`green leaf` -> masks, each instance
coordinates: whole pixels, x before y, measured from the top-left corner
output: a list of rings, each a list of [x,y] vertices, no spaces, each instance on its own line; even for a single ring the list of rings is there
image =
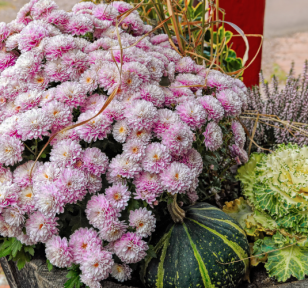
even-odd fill
[[[25,252],[28,252],[31,256],[35,256],[34,255],[35,252],[33,247],[35,246],[25,246],[24,249]]]
[[[145,257],[156,258],[157,258],[157,256],[155,252],[154,247],[153,245],[149,245],[149,249],[147,251],[147,256]]]
[[[50,272],[53,268],[53,266],[47,258],[46,263],[47,261],[47,267]]]
[[[68,278],[68,281],[64,284],[64,288],[80,288],[83,284],[80,279],[80,276],[81,272],[78,265],[74,265],[74,263],[72,266],[68,268],[69,271],[67,275],[66,274],[66,278]]]
[[[17,253],[17,252],[21,250],[23,246],[23,244],[15,238],[13,239],[15,239],[11,246],[12,252],[12,256],[15,257]]]

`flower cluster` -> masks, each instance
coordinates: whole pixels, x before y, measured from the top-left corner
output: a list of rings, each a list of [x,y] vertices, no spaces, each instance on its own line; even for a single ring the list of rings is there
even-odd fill
[[[131,269],[127,264],[136,263],[145,257],[148,246],[145,240],[155,230],[156,220],[151,210],[158,202],[163,193],[176,194],[186,194],[192,203],[197,200],[198,177],[203,170],[203,161],[199,152],[193,148],[195,134],[204,131],[205,145],[211,151],[219,149],[223,142],[223,134],[218,122],[225,117],[234,118],[246,107],[246,89],[242,82],[216,71],[209,71],[187,57],[183,57],[171,48],[167,35],[155,35],[151,33],[152,27],[143,23],[136,11],[122,17],[119,27],[117,17],[132,8],[128,3],[115,1],[108,5],[83,2],[75,5],[71,12],[60,11],[53,0],[32,0],[19,11],[16,19],[8,24],[0,23],[0,167],[0,234],[5,237],[16,237],[24,244],[31,245],[41,242],[46,244],[46,256],[53,265],[64,268],[78,263],[82,272],[81,279],[88,287],[100,287],[99,281],[107,278],[110,274],[120,282],[130,278]],[[86,204],[85,214],[92,228],[78,228],[68,239],[59,237],[58,218],[68,204],[73,205],[83,200],[88,193],[93,194]],[[245,135],[239,122],[233,121],[234,144],[230,148],[230,154],[239,162],[245,162]],[[123,151],[115,156],[106,155],[98,144],[105,140],[117,142]],[[34,163],[32,154],[38,155],[38,143],[45,144],[51,135],[48,155]],[[118,93],[103,112],[97,115],[115,88]],[[127,211],[129,201],[139,201],[143,207]],[[159,83],[163,76],[171,83],[168,87],[162,87]],[[102,178],[107,179],[110,187],[103,187]],[[123,211],[128,212],[129,219],[122,220]],[[74,130],[62,129],[76,123]],[[114,253],[122,263],[114,263]]]

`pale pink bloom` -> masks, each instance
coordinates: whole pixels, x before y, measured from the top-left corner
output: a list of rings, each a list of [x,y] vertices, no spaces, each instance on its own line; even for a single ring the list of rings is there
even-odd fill
[[[192,176],[191,171],[188,166],[182,163],[177,162],[173,162],[169,167],[160,173],[161,181],[163,188],[167,191],[173,195],[177,193],[185,193],[190,187],[192,180]]]
[[[101,152],[102,151],[98,148],[94,147],[95,148],[89,148],[85,149],[83,155],[82,159],[83,163],[83,167],[89,171],[89,172],[98,176],[105,173],[109,163],[109,160],[105,153]]]
[[[0,211],[4,208],[8,206],[11,206],[16,205],[18,198],[18,194],[20,190],[20,189],[17,184],[13,183],[6,182],[0,186]]]
[[[176,94],[172,92],[169,88],[165,87],[162,87],[163,91],[164,91],[165,99],[165,106],[172,108],[178,103],[177,97],[178,98]],[[189,91],[191,92],[190,89]]]
[[[12,226],[5,222],[3,216],[0,216],[0,235],[4,237],[16,237],[23,233],[21,227],[22,226]]]
[[[86,40],[87,39],[79,38],[74,38],[74,39],[77,49],[81,50],[81,51],[86,53],[86,51],[85,51],[87,47],[92,43]]]
[[[201,105],[202,105],[206,112],[209,120],[213,120],[217,122],[219,121],[223,118],[224,114],[224,109],[218,99],[210,95],[206,95],[197,99]]]
[[[122,69],[121,80],[121,89],[127,91],[136,91],[142,83],[145,83],[149,81],[150,75],[150,74],[146,66],[140,63],[136,62],[128,62],[123,65]]]
[[[154,50],[162,54],[166,57],[167,57],[170,62],[178,62],[181,58],[181,56],[175,50],[158,46],[155,46]]]
[[[154,200],[152,202],[155,200],[156,196],[160,195],[163,191],[160,178],[158,174],[154,173],[145,172],[141,172],[140,174],[135,177],[134,182],[133,182],[136,187],[136,189],[137,195],[142,196],[143,193],[146,199],[147,194],[148,193],[144,191],[149,191],[149,195],[153,195],[154,196]],[[145,199],[140,198],[144,201]],[[152,203],[147,202],[150,204]]]
[[[67,52],[71,50],[76,48],[76,45],[74,39],[71,35],[60,35],[49,38],[44,48],[45,56],[47,60],[55,60],[62,56]]]
[[[186,124],[179,122],[178,122],[169,126],[169,128],[162,133],[162,144],[163,144],[170,150],[172,154],[179,155],[180,155],[187,152],[192,146],[193,140],[193,134],[190,129]]]
[[[168,41],[169,38],[167,34],[159,34],[157,35],[156,35],[152,37],[151,38],[150,40],[153,45],[157,45],[163,42]]]
[[[91,43],[87,46],[86,51],[87,53],[92,52],[101,48],[105,49],[103,50],[108,50],[113,47],[118,45],[119,44],[118,41],[107,37],[103,38],[101,38],[97,40],[92,43]],[[124,50],[123,52],[125,53]]]
[[[13,178],[12,172],[11,172],[9,168],[2,167],[2,165],[0,165],[0,185],[4,184],[6,182],[11,183]]]
[[[95,70],[88,69],[80,76],[79,81],[85,91],[90,92],[94,91],[98,86],[98,76]]]
[[[175,78],[175,66],[174,62],[170,62],[168,65],[167,69],[167,73],[169,81],[173,82]]]
[[[196,191],[194,190],[189,190],[187,193],[187,195],[191,204],[195,204],[199,198],[199,197]]]
[[[78,81],[80,77],[89,67],[88,58],[87,54],[86,54],[79,50],[72,50],[62,55],[61,59],[63,62],[64,68],[65,66],[67,70],[70,75],[70,80],[77,81]]]
[[[171,156],[169,152],[169,151],[165,145],[155,142],[150,144],[149,144],[146,149],[145,155],[142,160],[142,168],[146,171],[150,172],[151,173],[159,173],[167,167],[168,167],[171,161]]]
[[[93,140],[94,141],[98,140],[96,139],[102,140],[107,137],[107,136],[111,131],[111,127],[112,121],[105,114],[101,113],[93,119],[86,123],[82,125],[75,128],[76,131],[78,136],[85,141],[89,143]],[[97,114],[97,112],[89,110],[80,115],[77,123],[87,120],[93,117]]]
[[[210,70],[209,73],[207,68],[205,72],[208,73],[208,75],[206,81],[207,86],[214,88],[218,88],[219,90],[226,89],[232,86],[233,80],[231,77],[216,70]],[[202,72],[199,72],[199,76],[201,73]]]
[[[150,211],[145,208],[138,208],[140,209],[130,211],[129,220],[129,224],[130,226],[135,228],[136,230],[136,234],[142,238],[146,238],[152,234],[155,230],[156,224],[156,220],[154,216],[151,211]]]
[[[141,128],[143,129],[139,129],[131,131],[131,132],[128,137],[127,140],[136,139],[140,140],[146,143],[147,143],[151,140],[152,136],[151,130],[147,128]]]
[[[237,121],[233,121],[231,127],[234,136],[235,142],[235,144],[241,148],[243,148],[246,141],[246,135],[243,126]]]
[[[64,194],[53,184],[43,184],[45,185],[38,186],[38,185],[34,186],[34,196],[35,208],[40,212],[46,216],[49,217],[53,217],[57,214],[63,213],[66,202]]]
[[[77,140],[79,141],[80,140],[77,134],[75,129],[69,129],[71,130],[67,130],[60,132],[62,131],[52,131],[54,132],[58,132],[51,142],[50,141],[50,145],[54,145],[58,142],[64,140],[69,139],[74,141]],[[71,124],[67,126],[73,125],[72,124],[74,123],[70,123]]]
[[[123,155],[118,155],[112,159],[109,165],[109,176],[112,180],[112,178],[117,178],[121,177],[126,178],[133,178],[142,170],[139,164],[136,162]]]
[[[0,51],[0,73],[7,68],[14,65],[15,64],[18,57],[16,53],[12,52],[6,52]]]
[[[100,20],[105,20],[114,21],[115,19],[119,14],[118,10],[111,5],[105,4],[98,4],[100,5],[96,5],[96,7],[94,11],[94,16]]]
[[[92,196],[92,198],[88,201],[87,206],[85,212],[90,224],[94,226],[96,228],[103,229],[104,227],[108,227],[108,225],[109,221],[113,219],[115,220],[118,216],[118,211],[114,208],[110,202],[104,195],[100,194],[97,196]]]
[[[66,204],[67,203],[75,203],[79,200],[80,201],[83,199],[87,192],[86,190],[87,186],[87,179],[85,174],[83,171],[69,167],[70,168],[65,168],[61,171],[57,180],[55,184],[57,187],[65,197]]]
[[[6,23],[4,22],[0,22],[0,42],[2,42],[6,40],[6,39],[10,34],[10,30]]]
[[[46,258],[50,261],[51,264],[56,266],[60,268],[70,267],[72,263],[73,259],[71,246],[70,248],[68,244],[67,238],[62,238],[59,236],[52,236],[52,238],[46,242],[45,247]]]
[[[117,122],[113,125],[113,129],[112,133],[114,138],[117,142],[124,143],[126,139],[130,132],[130,129],[128,125],[125,120],[122,120]]]
[[[133,8],[133,6],[126,2],[120,1],[114,1],[109,4],[111,5],[117,9],[120,14],[122,14],[127,11]],[[132,13],[138,14],[138,13],[135,9]]]
[[[177,113],[183,122],[184,122],[189,125],[192,129],[196,129],[197,127],[199,130],[206,121],[207,115],[204,109],[201,104],[194,100],[191,100],[180,104],[176,107]]]
[[[139,130],[144,128],[149,129],[152,127],[157,120],[157,110],[153,103],[149,102],[145,100],[135,100],[130,108],[125,111],[126,120],[132,130]]]
[[[237,95],[240,99],[242,103],[242,109],[245,110],[248,108],[248,105],[247,92],[244,92],[242,89],[235,85],[234,86],[233,84],[232,89]],[[238,80],[237,78],[236,80]]]
[[[143,259],[146,255],[146,251],[148,250],[148,245],[138,236],[134,233],[129,232],[125,234],[120,238],[120,239],[116,241],[114,245],[114,249],[116,254],[121,260],[122,261],[126,263],[136,263]]]
[[[13,20],[7,24],[7,28],[8,27],[10,31],[10,35],[12,35],[16,33],[20,33],[25,26],[24,24],[20,23],[19,24],[15,18],[14,20]]]
[[[156,134],[160,135],[167,129],[173,124],[180,121],[180,119],[178,115],[174,112],[169,109],[158,109],[158,119],[156,123],[155,124],[154,129],[153,129]]]
[[[195,96],[191,90],[187,87],[184,86],[187,86],[182,84],[182,83],[175,81],[169,87],[169,88],[173,93],[176,98],[179,98],[183,96],[187,96],[193,98]]]
[[[49,36],[49,32],[43,27],[42,26],[33,24],[34,25],[29,25],[24,28],[20,33],[21,36],[20,36],[18,44],[18,49],[23,53],[31,50],[34,48],[39,47],[41,43],[44,38]]]
[[[37,107],[40,101],[42,96],[42,92],[37,90],[30,90],[30,91],[23,93],[19,94],[16,98],[14,102],[15,105],[20,107],[20,112],[23,112],[31,109]]]
[[[98,234],[93,228],[80,228],[74,232],[70,237],[69,244],[69,246],[72,250],[73,258],[73,262],[76,263],[81,264],[91,253],[97,249],[97,247],[101,247],[103,242],[99,239]]]
[[[201,173],[203,169],[203,161],[202,157],[198,151],[193,148],[192,148],[188,150],[188,152],[184,155],[183,155],[180,161],[182,163],[183,163],[189,167],[193,173],[195,175],[199,176]]]
[[[159,46],[163,48],[173,49],[172,46],[169,41],[164,41],[166,42],[162,42],[158,44],[156,45]]]
[[[53,24],[57,27],[63,32],[65,29],[66,31],[66,25],[68,24],[69,20],[69,15],[66,11],[60,10],[54,10],[50,12],[45,19],[45,21],[51,24]]]
[[[125,223],[125,221],[120,221],[112,219],[111,219],[107,225],[99,232],[100,238],[106,241],[110,242],[115,241],[121,237],[125,232],[126,234],[127,226]]]
[[[81,112],[85,112],[88,110],[99,111],[103,106],[107,99],[108,98],[104,95],[94,94],[86,98],[85,104],[81,107]]]
[[[33,181],[34,185],[38,185],[39,188],[42,184],[44,184],[51,183],[57,180],[58,177],[61,170],[56,163],[49,162],[45,162],[44,164],[39,167],[38,168],[34,174],[33,177]]]
[[[196,65],[195,61],[193,61],[191,57],[183,57],[176,63],[175,68],[176,72],[179,73],[193,73],[194,71],[195,65]]]
[[[18,162],[22,161],[22,154],[24,149],[24,145],[23,144],[20,140],[15,137],[14,137],[7,135],[0,135],[0,162],[1,164],[5,164],[6,166],[13,165]]]
[[[121,282],[127,281],[127,280],[131,279],[131,277],[132,269],[127,265],[125,263],[121,264],[115,263],[112,268],[111,275],[114,278],[118,281]],[[121,2],[119,3],[123,3],[127,4],[125,2]],[[114,3],[116,2],[111,2]]]
[[[39,212],[34,212],[34,213],[30,215],[26,222],[26,231],[31,240],[38,242],[42,242],[44,243],[48,241],[53,235],[57,235],[58,233],[58,228],[55,226],[58,226],[57,222],[58,218],[48,217]]]
[[[94,3],[90,2],[81,2],[76,4],[75,4],[72,9],[72,13],[73,11],[76,15],[79,11],[86,10],[91,10],[95,9],[96,5]]]
[[[124,210],[127,205],[128,205],[128,200],[129,202],[131,192],[129,191],[126,185],[118,184],[112,184],[114,185],[110,187],[105,190],[106,196],[106,198],[115,209],[119,211]]]
[[[86,97],[86,93],[79,82],[64,82],[57,86],[56,99],[61,102],[66,103],[68,106],[73,107],[81,106],[84,104]]]
[[[10,206],[12,207],[5,208],[2,213],[2,214],[4,218],[5,222],[12,226],[16,226],[16,227],[20,226],[25,222],[25,218],[24,214],[25,212],[21,210],[18,206]]]
[[[136,189],[136,192],[134,194],[134,199],[140,199],[147,202],[152,208],[153,206],[153,204],[156,200],[157,194],[153,192],[146,189]]]
[[[31,213],[34,211],[35,207],[34,195],[32,186],[28,186],[26,187],[21,189],[19,193],[18,194],[18,200],[17,204],[21,209],[27,213]]]
[[[14,183],[18,184],[21,187],[26,187],[30,185],[32,185],[32,175],[35,175],[36,172],[42,164],[41,162],[36,162],[35,166],[34,163],[34,161],[31,160],[19,166],[15,169],[13,173]],[[32,174],[30,174],[30,173],[32,169]]]
[[[87,275],[87,277],[93,277],[93,278],[98,280],[99,281],[106,279],[111,271],[114,262],[112,258],[112,253],[109,252],[104,250],[102,250],[98,247],[90,254],[81,263],[81,264],[80,268],[83,274]]]
[[[31,51],[28,52],[24,53],[23,53],[19,56],[14,67],[18,77],[21,79],[29,79],[36,74],[41,70],[41,66],[42,56],[38,55]]]
[[[72,113],[71,108],[67,105],[63,103],[62,103],[55,100],[52,101],[47,103],[42,107],[43,111],[45,111],[46,115],[48,115],[52,122],[52,126],[51,128],[54,132],[54,130],[58,130],[64,127],[69,126],[72,120]]]
[[[25,234],[21,231],[20,230],[20,234],[16,236],[17,240],[18,240],[23,244],[29,246],[37,244],[37,242],[30,239],[30,237],[26,234]]]
[[[215,151],[219,149],[222,146],[223,142],[223,134],[221,129],[219,125],[214,122],[210,122],[207,126],[205,131],[203,134],[204,138],[205,137],[204,141],[206,148],[210,150],[211,151]]]
[[[89,193],[95,193],[101,190],[102,188],[102,179],[101,177],[91,173],[85,173],[86,177],[86,189],[87,189]]]
[[[155,85],[147,84],[148,85],[144,85],[141,87],[140,94],[142,99],[152,102],[156,107],[162,107],[165,101],[165,97],[164,92],[159,86]]]
[[[116,86],[120,84],[120,74],[118,69],[115,63],[104,63],[98,75],[99,79],[98,80],[100,87],[101,87],[110,94],[111,94],[116,87]]]
[[[16,115],[11,116],[9,115],[14,113],[11,113],[4,116],[7,116],[4,120],[0,125],[0,134],[4,135],[8,135],[12,137],[21,138],[19,134],[18,136],[17,129],[17,122],[19,117],[18,112],[13,114],[18,114]],[[10,104],[10,103],[11,102],[7,103]]]
[[[28,83],[29,87],[28,86],[29,90],[45,90],[47,87],[50,81],[50,79],[47,74],[46,74],[44,70],[43,70],[34,75],[30,78]]]
[[[70,79],[70,75],[69,72],[61,59],[56,59],[58,60],[49,61],[46,63],[44,71],[49,78],[51,82],[64,82]],[[51,88],[53,89],[57,89],[56,86],[55,88]]]
[[[32,21],[33,20],[30,12],[32,7],[34,3],[32,2],[28,2],[30,3],[25,4],[20,10],[17,14],[16,20],[18,23],[22,23],[26,25]]]
[[[132,139],[123,144],[123,155],[131,160],[138,162],[142,160],[142,159],[145,155],[145,152],[146,146],[144,142],[136,139]]]
[[[225,115],[228,116],[237,116],[241,113],[242,103],[240,99],[237,95],[236,93],[229,89],[225,90],[223,90],[219,92],[216,96],[222,105],[225,111]]]
[[[67,32],[71,33],[71,35],[84,35],[88,32],[93,32],[94,30],[93,23],[89,18],[82,14],[77,14],[79,15],[74,15],[70,17],[69,21],[66,26]]]
[[[34,19],[40,19],[44,18],[54,10],[56,10],[59,8],[57,4],[53,1],[51,0],[40,0],[35,3],[31,9],[31,15],[33,18]]]
[[[230,153],[233,158],[235,158],[236,161],[238,165],[245,164],[248,160],[249,159],[247,153],[244,149],[240,147],[235,144],[231,145],[233,146],[229,146]]]

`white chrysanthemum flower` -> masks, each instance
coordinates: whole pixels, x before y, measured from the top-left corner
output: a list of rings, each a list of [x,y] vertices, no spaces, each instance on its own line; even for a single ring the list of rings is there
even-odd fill
[[[28,186],[24,188],[18,193],[18,206],[22,209],[28,213],[32,212],[34,209],[35,204],[34,197],[33,188],[32,186]]]
[[[17,206],[14,206],[4,209],[2,214],[4,218],[4,219],[9,225],[14,226],[19,226],[23,224],[25,220],[24,211],[23,211]]]
[[[14,102],[15,105],[20,107],[20,112],[28,110],[37,106],[42,96],[42,92],[37,90],[31,90],[25,93],[22,93],[18,95]]]
[[[16,237],[21,234],[23,233],[21,227],[22,226],[13,226],[9,224],[4,220],[3,216],[0,216],[0,235],[4,237]]]
[[[114,124],[112,133],[114,138],[117,142],[124,143],[127,137],[130,132],[130,129],[128,125],[125,120],[120,120],[122,121],[119,121]]]
[[[132,270],[129,266],[125,264],[121,264],[115,263],[112,268],[111,275],[114,278],[118,281],[121,282],[123,282],[130,279],[131,278],[131,274]]]
[[[123,144],[123,155],[134,161],[139,161],[144,157],[145,153],[146,146],[144,142],[140,140],[134,139],[132,139]]]
[[[17,162],[21,161],[22,159],[22,153],[24,149],[23,143],[18,139],[12,136],[13,137],[11,137],[7,135],[1,135],[0,138],[0,163],[7,165],[13,165]]]
[[[156,220],[154,216],[151,211],[150,211],[145,208],[139,208],[139,209],[132,211],[133,210],[130,211],[129,220],[130,226],[136,228],[136,234],[141,237],[145,238],[151,235],[155,230],[156,224]]]
[[[146,84],[148,85],[144,85],[141,87],[140,94],[142,99],[152,102],[156,107],[162,107],[165,101],[165,97],[163,89],[156,85]]]

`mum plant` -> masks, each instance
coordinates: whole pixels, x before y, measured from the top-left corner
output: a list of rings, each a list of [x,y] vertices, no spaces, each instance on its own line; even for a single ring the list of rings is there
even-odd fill
[[[307,170],[308,150],[307,146],[300,147],[295,144],[281,145],[270,155],[253,153],[247,163],[238,169],[238,179],[241,181],[244,195],[247,200],[241,198],[225,204],[223,211],[235,219],[237,219],[248,235],[255,237],[254,250],[257,260],[251,263],[257,264],[261,261],[266,262],[265,266],[268,272],[271,277],[276,277],[278,281],[285,281],[292,276],[303,280],[308,273],[307,259],[308,255],[308,245],[307,240],[308,232],[307,228],[308,212],[307,192],[308,178]]]
[[[115,1],[108,5],[85,2],[76,4],[70,12],[61,11],[52,0],[32,0],[18,12],[16,20],[6,24],[0,22],[0,164],[0,234],[5,238],[0,250],[2,256],[10,256],[21,269],[36,251],[44,249],[50,267],[70,268],[68,287],[83,283],[90,287],[100,287],[99,281],[111,276],[120,281],[130,279],[133,265],[154,252],[147,244],[157,222],[167,214],[167,205],[172,215],[178,205],[193,203],[205,192],[198,189],[199,177],[203,185],[211,188],[229,173],[229,168],[236,163],[246,163],[247,155],[244,149],[245,134],[241,125],[236,119],[247,104],[247,90],[242,82],[215,70],[211,70],[182,55],[169,45],[169,35],[152,33],[152,27],[143,23],[135,9],[127,3]],[[162,78],[167,85],[160,86]]]

